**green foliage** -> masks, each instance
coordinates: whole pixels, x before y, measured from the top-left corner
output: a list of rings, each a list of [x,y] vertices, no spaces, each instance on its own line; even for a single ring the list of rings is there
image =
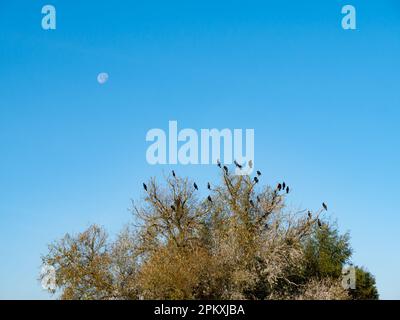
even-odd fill
[[[342,269],[345,264],[349,263],[352,254],[352,250],[349,242],[350,238],[348,233],[341,235],[336,225],[326,223],[320,228],[315,227],[311,237],[307,238],[305,242],[305,249],[306,265],[304,275],[306,279],[311,277],[340,279],[341,275]],[[355,300],[374,300],[379,299],[379,296],[374,276],[369,272],[362,268],[356,266],[356,289],[349,289],[348,292],[351,298]]]
[[[350,238],[348,233],[341,235],[335,225],[330,225],[325,222],[321,228],[315,227],[311,237],[306,240],[304,245],[305,249],[306,264],[305,275],[306,278],[313,276],[321,278],[328,277],[339,278],[341,275],[343,265],[349,262],[352,252],[349,242]]]
[[[379,295],[376,286],[376,282],[374,276],[363,268],[361,267],[356,267],[356,290],[350,290],[350,295],[352,299],[357,300],[375,300],[379,299]]]
[[[210,186],[204,199],[199,198],[199,192],[188,179],[182,179],[174,175],[166,179],[165,185],[159,185],[154,178],[146,184],[144,201],[133,207],[135,226],[125,229],[111,244],[104,229],[94,226],[75,236],[66,235],[63,239],[50,245],[48,254],[42,257],[43,262],[54,267],[57,275],[56,285],[62,299],[351,299],[372,299],[378,297],[373,276],[361,268],[357,269],[357,290],[348,293],[341,285],[342,266],[349,262],[352,253],[348,234],[340,234],[336,225],[330,224],[320,216],[327,210],[325,206],[312,213],[292,212],[285,207],[287,192],[279,187],[259,187],[258,181],[248,176],[234,176],[222,167],[222,183]]]

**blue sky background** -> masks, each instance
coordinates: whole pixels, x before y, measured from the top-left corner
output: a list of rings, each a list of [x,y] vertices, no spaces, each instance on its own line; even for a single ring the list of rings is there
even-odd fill
[[[46,299],[51,297],[42,290],[37,280],[40,268],[40,255],[46,253],[47,244],[69,232],[79,232],[93,223],[104,225],[112,236],[132,219],[129,212],[130,200],[142,197],[141,182],[169,171],[170,166],[151,166],[146,163],[146,132],[153,128],[168,129],[168,120],[177,120],[179,128],[255,128],[255,165],[263,171],[263,182],[274,184],[284,178],[294,190],[287,201],[295,207],[318,208],[322,200],[328,202],[332,219],[337,219],[342,230],[351,232],[355,264],[366,266],[376,277],[381,298],[400,299],[400,213],[398,208],[400,151],[398,122],[400,115],[400,4],[397,0],[343,1],[238,1],[232,0],[172,1],[41,1],[1,0],[0,8],[0,299]],[[209,180],[218,181],[218,172],[213,166],[174,166],[179,174],[191,176],[200,185]],[[357,8],[357,31],[346,31],[341,28],[341,7],[350,3]],[[57,8],[57,31],[41,30],[42,6],[51,3]],[[109,81],[101,87],[95,77],[103,71],[110,73]]]

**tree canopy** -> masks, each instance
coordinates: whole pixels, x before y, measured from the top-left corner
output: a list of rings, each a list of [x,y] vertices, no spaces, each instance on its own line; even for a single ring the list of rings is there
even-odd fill
[[[356,281],[361,285],[355,290],[344,289],[341,284],[342,267],[350,261],[352,252],[348,234],[340,234],[335,224],[330,223],[323,215],[327,210],[326,203],[317,210],[305,210],[294,212],[287,207],[285,201],[290,189],[285,183],[279,183],[277,187],[261,186],[261,171],[256,177],[232,175],[228,168],[220,166],[221,170],[221,183],[214,185],[208,184],[205,195],[199,186],[187,178],[178,177],[174,172],[161,184],[154,178],[144,184],[144,199],[132,205],[133,223],[122,230],[115,241],[110,241],[104,228],[94,225],[76,236],[67,235],[63,238],[49,245],[49,252],[41,258],[44,264],[53,266],[56,271],[56,293],[62,299],[378,299],[374,276],[358,267]]]

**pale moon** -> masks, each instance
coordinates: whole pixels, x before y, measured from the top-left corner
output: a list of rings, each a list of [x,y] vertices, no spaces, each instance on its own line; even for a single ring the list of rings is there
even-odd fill
[[[101,73],[99,73],[97,77],[97,80],[99,84],[103,84],[106,83],[109,77],[109,75],[107,73],[103,72]]]

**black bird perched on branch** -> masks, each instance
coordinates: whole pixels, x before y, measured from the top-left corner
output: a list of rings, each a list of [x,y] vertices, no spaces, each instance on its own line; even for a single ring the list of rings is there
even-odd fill
[[[196,183],[193,184],[193,185],[196,190],[198,190],[198,187]]]
[[[208,199],[209,202],[212,202],[212,199],[210,195],[209,195],[207,199]]]
[[[221,167],[221,163],[218,159],[217,161],[217,164],[220,169]]]
[[[282,186],[281,183],[278,183],[277,187],[278,191],[281,191],[282,190]]]
[[[144,182],[143,184],[143,188],[146,190],[144,191],[148,191],[147,186]]]
[[[311,219],[312,218],[312,214],[311,211],[308,211],[308,218]]]
[[[239,168],[240,169],[242,169],[243,166],[239,164],[235,159],[234,162],[235,166]]]
[[[258,176],[261,176],[261,173],[258,169],[257,172],[256,172]]]
[[[174,211],[176,211],[176,209],[174,205],[171,205],[171,209]]]
[[[322,221],[321,223],[320,219],[318,219],[318,225],[321,229],[322,225]]]
[[[259,182],[259,179],[256,177],[254,177],[254,182],[257,183]]]
[[[211,190],[211,186],[209,182],[207,183],[207,187],[210,191]]]
[[[224,169],[226,174],[228,174],[228,170],[227,166],[224,166],[223,169]]]
[[[252,207],[254,207],[254,203],[253,200],[250,199],[249,202]]]
[[[325,211],[326,210],[327,211],[328,210],[327,206],[323,201],[322,205]]]
[[[174,169],[173,171],[172,169],[172,174],[175,179],[176,176]]]
[[[282,189],[285,190],[286,184],[284,181],[282,184]]]
[[[257,196],[257,202],[260,202],[260,198],[261,197]]]
[[[286,192],[288,195],[290,188],[289,190],[289,186],[287,186],[286,188]]]

